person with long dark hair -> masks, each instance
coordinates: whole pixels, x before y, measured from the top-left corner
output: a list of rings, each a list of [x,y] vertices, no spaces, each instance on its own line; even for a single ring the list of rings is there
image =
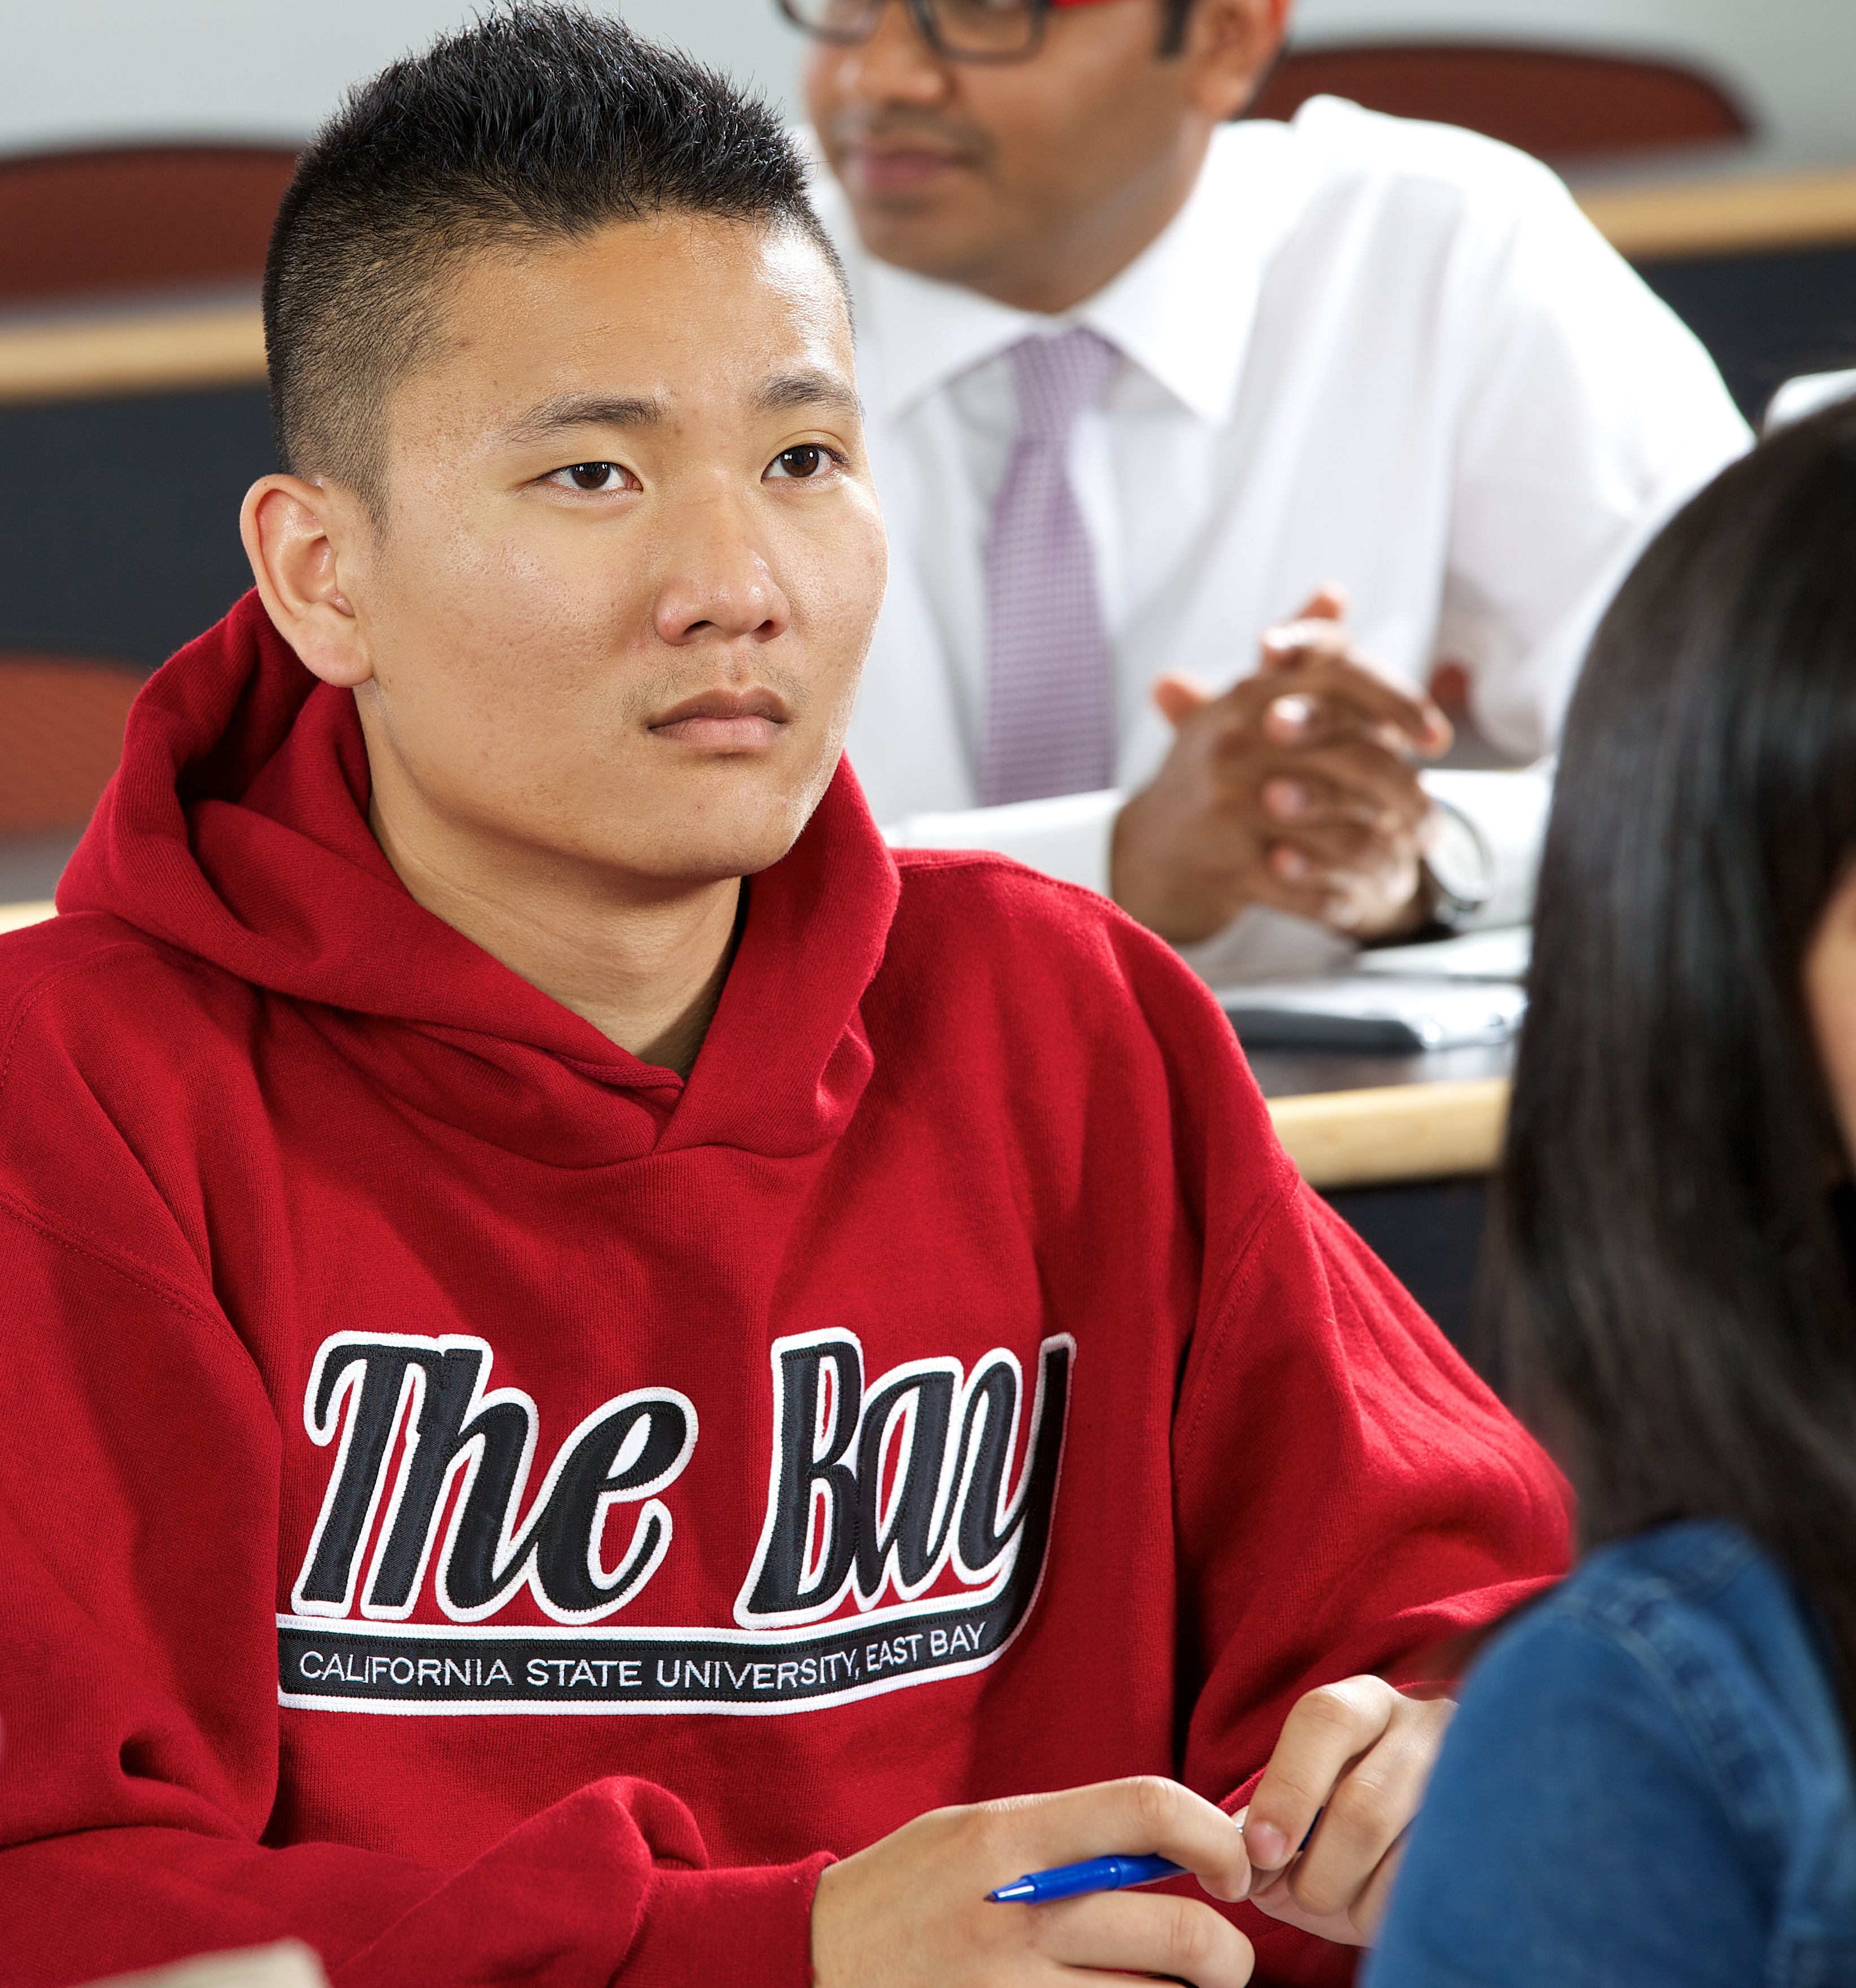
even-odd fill
[[[1474,1670],[1397,1882],[1371,1988],[1445,1983],[1809,1983],[1856,1981],[1856,1807],[1848,1740],[1856,1706],[1856,404],[1784,432],[1722,475],[1666,529],[1624,587],[1597,639],[1570,718],[1539,894],[1532,993],[1499,1193],[1497,1354],[1513,1395],[1553,1446],[1579,1490],[1585,1557],[1572,1578],[1507,1628]]]

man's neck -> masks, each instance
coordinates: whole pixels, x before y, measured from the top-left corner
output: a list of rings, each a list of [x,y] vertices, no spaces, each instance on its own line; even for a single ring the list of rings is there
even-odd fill
[[[739,877],[642,890],[590,864],[534,852],[485,850],[475,836],[393,820],[376,799],[370,806],[370,826],[381,849],[415,901],[641,1060],[688,1076],[719,1001],[734,950],[745,887]]]

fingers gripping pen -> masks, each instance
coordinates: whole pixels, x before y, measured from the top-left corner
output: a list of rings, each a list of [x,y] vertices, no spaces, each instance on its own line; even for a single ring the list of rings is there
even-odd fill
[[[1183,1866],[1159,1855],[1128,1856],[1111,1855],[1029,1873],[985,1895],[989,1902],[1039,1903],[1145,1885],[1185,1874]],[[1300,1847],[1304,1848],[1325,1810],[1325,1804],[1313,1820]]]
[[[1147,1884],[1182,1875],[1183,1867],[1162,1856],[1104,1856],[1029,1874],[986,1895],[989,1902],[1039,1903]]]

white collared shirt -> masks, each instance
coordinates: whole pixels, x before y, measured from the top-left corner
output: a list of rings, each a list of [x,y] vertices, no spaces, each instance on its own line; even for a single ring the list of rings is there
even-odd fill
[[[1290,124],[1255,121],[1221,127],[1186,206],[1148,249],[1100,292],[1060,318],[1042,317],[877,262],[862,249],[840,189],[820,171],[817,202],[850,272],[871,463],[891,533],[891,577],[847,745],[876,814],[897,842],[996,847],[1100,890],[1121,796],[1152,779],[1171,738],[1149,694],[1161,673],[1182,669],[1218,691],[1254,669],[1259,634],[1327,582],[1346,587],[1359,644],[1391,678],[1422,685],[1440,660],[1467,665],[1478,729],[1517,760],[1550,752],[1591,629],[1645,540],[1681,502],[1748,445],[1749,434],[1701,345],[1604,242],[1546,167],[1490,140],[1317,98]],[[1115,793],[981,810],[975,803],[985,693],[984,537],[1012,446],[1016,416],[1006,349],[1021,337],[1084,324],[1117,347],[1124,363],[1073,429],[1069,471],[1091,543],[1115,673],[1119,749]],[[1502,876],[1491,918],[1526,916],[1545,792],[1538,776],[1460,773],[1428,776],[1482,828]],[[1195,962],[1214,978],[1284,967],[1283,936],[1314,962],[1340,948],[1300,921],[1251,915]]]

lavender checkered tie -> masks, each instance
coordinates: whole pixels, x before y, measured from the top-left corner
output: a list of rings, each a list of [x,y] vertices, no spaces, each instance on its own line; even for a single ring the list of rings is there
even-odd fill
[[[1077,414],[1104,386],[1119,357],[1113,347],[1090,331],[1078,327],[1054,337],[1029,336],[1009,349],[1019,417],[1013,452],[991,516],[985,549],[989,641],[989,710],[979,785],[985,805],[1098,789],[1111,784],[1114,766],[1114,685],[1096,589],[1092,554],[1065,467],[1068,438]]]

